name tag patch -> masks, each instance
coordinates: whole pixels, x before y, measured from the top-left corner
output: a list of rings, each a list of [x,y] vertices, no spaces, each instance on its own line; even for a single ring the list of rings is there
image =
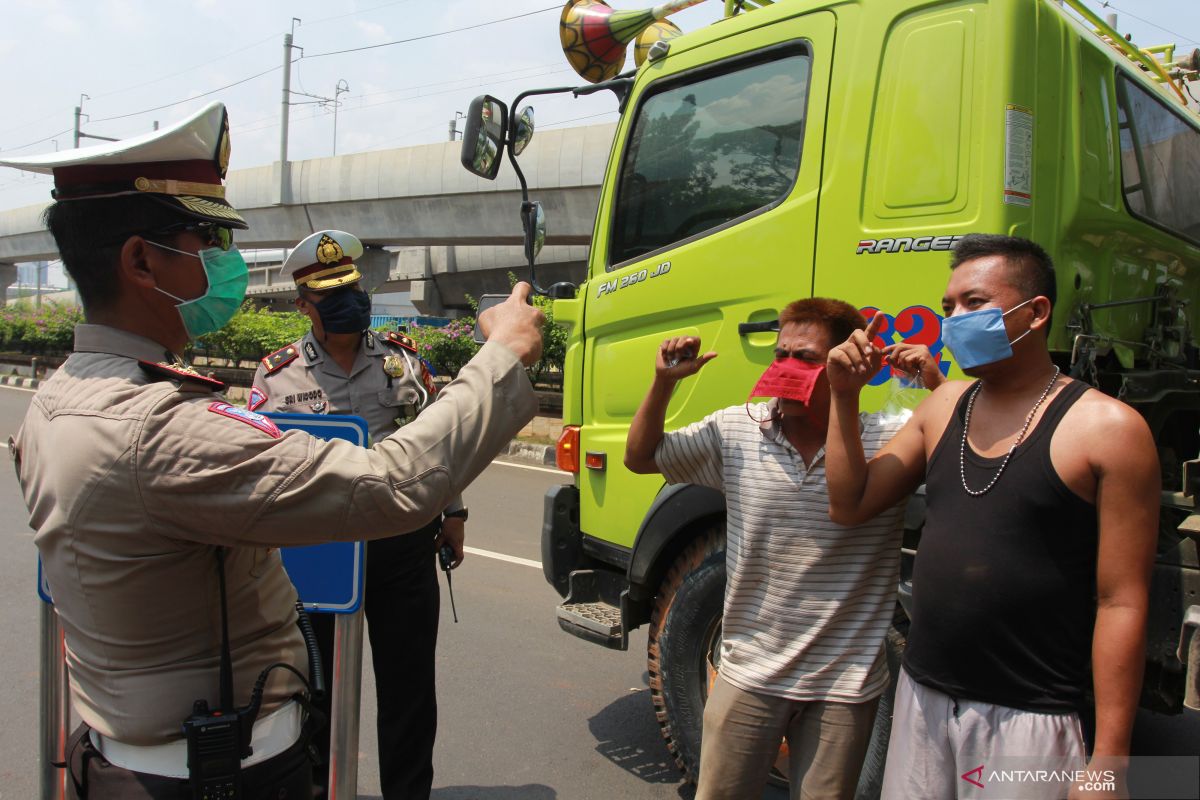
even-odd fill
[[[283,434],[273,421],[262,415],[225,402],[213,402],[208,407],[208,411],[242,422],[258,429],[274,438],[280,438]]]

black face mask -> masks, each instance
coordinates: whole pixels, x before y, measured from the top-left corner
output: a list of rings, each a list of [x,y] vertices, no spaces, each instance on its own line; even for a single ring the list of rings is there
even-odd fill
[[[370,325],[371,300],[368,294],[353,287],[348,288],[330,294],[314,305],[325,331],[334,334],[351,333],[359,333],[367,329]]]

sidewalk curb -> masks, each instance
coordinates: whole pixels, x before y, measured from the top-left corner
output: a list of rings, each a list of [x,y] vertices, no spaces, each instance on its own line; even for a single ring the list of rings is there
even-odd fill
[[[39,387],[41,381],[37,379],[18,376],[0,376],[0,386],[12,386],[21,388],[36,389]]]
[[[513,438],[500,455],[518,461],[539,465],[552,467],[556,465],[556,458],[555,447],[551,445],[541,445],[531,444]]]

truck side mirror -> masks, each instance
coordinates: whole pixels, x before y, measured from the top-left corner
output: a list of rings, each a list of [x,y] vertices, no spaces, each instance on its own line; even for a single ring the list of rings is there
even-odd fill
[[[488,94],[473,99],[466,116],[460,160],[463,166],[471,173],[489,180],[496,178],[501,161],[507,127],[507,105]]]

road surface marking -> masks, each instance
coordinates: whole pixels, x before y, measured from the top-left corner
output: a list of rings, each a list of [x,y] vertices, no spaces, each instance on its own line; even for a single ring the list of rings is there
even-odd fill
[[[539,569],[543,568],[541,562],[476,548],[467,546],[469,547],[464,547],[464,552],[470,554],[494,559]]]
[[[0,385],[0,388],[13,390],[25,392],[30,393],[35,393],[38,391],[36,389],[14,386],[4,385]]]
[[[545,472],[560,475],[569,475],[573,474],[558,469],[510,462],[497,459],[491,463],[517,468]]]

